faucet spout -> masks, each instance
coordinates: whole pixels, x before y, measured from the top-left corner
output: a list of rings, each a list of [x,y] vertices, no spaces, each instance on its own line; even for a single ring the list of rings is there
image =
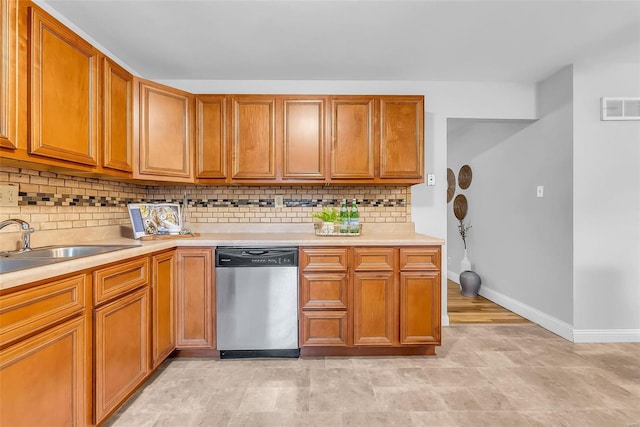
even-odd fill
[[[30,235],[35,231],[26,221],[19,219],[8,219],[0,222],[0,230],[10,225],[15,224],[19,225],[22,233],[22,247],[21,251],[31,251],[30,242]]]

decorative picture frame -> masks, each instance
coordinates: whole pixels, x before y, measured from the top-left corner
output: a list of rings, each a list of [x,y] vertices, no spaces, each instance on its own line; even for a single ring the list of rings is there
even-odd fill
[[[145,236],[164,235],[179,235],[182,229],[182,222],[180,209],[180,205],[176,203],[162,203],[156,204],[137,203],[133,204],[128,204],[128,210],[133,229],[134,238],[138,239]]]

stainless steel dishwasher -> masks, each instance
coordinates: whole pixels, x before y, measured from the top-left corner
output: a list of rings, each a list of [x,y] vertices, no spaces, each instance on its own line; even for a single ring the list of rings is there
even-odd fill
[[[217,347],[222,358],[265,357],[299,357],[298,330],[298,249],[294,247],[262,247],[258,248],[218,247],[216,251],[216,297]]]

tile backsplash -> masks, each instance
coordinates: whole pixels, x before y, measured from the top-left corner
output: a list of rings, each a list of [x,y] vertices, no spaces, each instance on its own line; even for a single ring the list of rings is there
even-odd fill
[[[27,169],[0,166],[0,184],[19,184],[18,207],[0,207],[0,219],[19,218],[28,222],[37,230],[71,229],[117,225],[126,225],[130,223],[126,207],[127,203],[144,202],[182,202],[185,191],[188,199],[190,219],[192,223],[312,223],[310,212],[318,211],[320,206],[339,206],[343,198],[357,200],[362,223],[411,223],[410,187],[398,186],[302,186],[277,187],[257,186],[148,186],[101,179],[77,177]],[[284,207],[275,208],[274,195],[283,195]]]

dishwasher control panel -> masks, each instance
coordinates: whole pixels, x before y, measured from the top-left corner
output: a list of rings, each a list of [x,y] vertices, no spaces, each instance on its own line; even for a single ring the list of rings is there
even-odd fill
[[[292,267],[297,267],[298,263],[298,248],[292,247],[247,248],[227,247],[219,247],[216,251],[216,258],[215,265],[217,268],[222,267],[263,267],[267,266]]]

